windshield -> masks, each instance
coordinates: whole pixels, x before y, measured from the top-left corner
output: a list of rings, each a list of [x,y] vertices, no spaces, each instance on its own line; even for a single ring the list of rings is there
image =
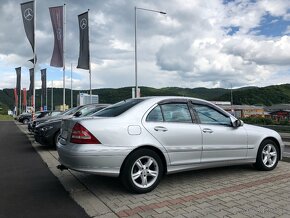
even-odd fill
[[[80,117],[89,116],[90,116],[95,113],[106,107],[107,106],[98,106],[100,107],[90,108],[91,109],[84,112],[80,115]]]
[[[81,107],[82,107],[84,106],[79,106],[77,107],[71,108],[64,112],[62,115],[71,115],[78,111]]]
[[[118,116],[136,105],[144,100],[145,99],[128,99],[115,104],[104,109],[94,114],[93,116],[104,117],[114,117]]]

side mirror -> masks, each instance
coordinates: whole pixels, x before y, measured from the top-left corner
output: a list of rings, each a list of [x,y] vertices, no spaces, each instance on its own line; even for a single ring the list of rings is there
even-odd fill
[[[235,120],[232,124],[234,128],[236,128],[242,126],[244,125],[242,124],[244,124],[242,120],[236,119],[238,120]]]
[[[79,111],[75,113],[74,116],[77,117],[81,116],[82,114],[83,113]]]

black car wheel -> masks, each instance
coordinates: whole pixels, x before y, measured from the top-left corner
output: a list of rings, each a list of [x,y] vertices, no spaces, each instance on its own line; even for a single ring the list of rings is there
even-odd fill
[[[277,166],[279,159],[279,153],[277,144],[273,141],[269,139],[267,139],[262,142],[258,150],[256,161],[257,162],[253,165],[259,170],[268,171],[272,170]]]
[[[59,131],[55,134],[54,139],[54,146],[57,146],[58,140],[60,136],[60,131]]]
[[[23,119],[22,123],[23,121],[23,124],[28,124],[29,120],[30,119],[24,118],[26,119]]]

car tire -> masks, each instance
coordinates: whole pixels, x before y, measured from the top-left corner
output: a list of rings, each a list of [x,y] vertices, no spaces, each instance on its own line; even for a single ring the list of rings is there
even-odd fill
[[[24,124],[28,124],[29,120],[30,119],[23,119],[22,123]]]
[[[123,184],[130,192],[136,193],[140,194],[149,192],[156,188],[160,181],[163,174],[164,168],[161,159],[157,153],[149,149],[138,149],[129,155],[124,164],[122,170],[120,177]]]
[[[56,132],[58,133],[55,133],[54,137],[53,146],[55,146],[56,148],[58,141],[59,136],[60,138],[60,131]]]
[[[257,153],[256,162],[254,165],[255,168],[259,170],[265,171],[269,171],[275,169],[278,163],[279,159],[279,152],[277,144],[272,140],[268,139],[267,139],[263,141],[260,146]]]

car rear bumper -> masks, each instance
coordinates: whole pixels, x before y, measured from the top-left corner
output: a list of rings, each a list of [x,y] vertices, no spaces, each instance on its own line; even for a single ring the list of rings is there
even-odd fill
[[[61,164],[70,169],[81,172],[84,172],[101,175],[117,177],[120,172],[121,166],[125,158],[130,151],[128,148],[112,147],[109,148],[103,145],[83,145],[73,144],[63,145],[59,143],[57,145],[57,149],[59,156],[59,160]]]

